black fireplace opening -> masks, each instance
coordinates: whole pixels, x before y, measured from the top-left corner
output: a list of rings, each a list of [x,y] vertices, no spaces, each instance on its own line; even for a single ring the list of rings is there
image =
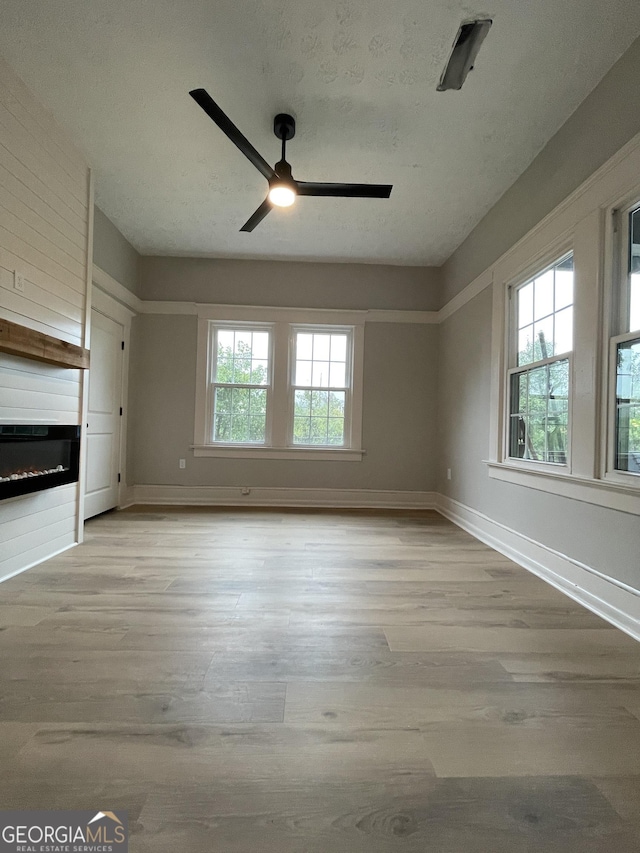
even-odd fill
[[[38,425],[0,425],[0,500],[31,493],[79,481],[80,426]]]

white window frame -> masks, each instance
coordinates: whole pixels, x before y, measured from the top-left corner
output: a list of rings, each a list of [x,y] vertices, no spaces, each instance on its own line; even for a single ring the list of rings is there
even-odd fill
[[[607,210],[609,225],[605,257],[608,270],[604,337],[606,350],[605,356],[607,368],[604,384],[605,413],[603,458],[605,462],[602,473],[604,480],[629,488],[640,490],[640,474],[615,468],[617,452],[617,349],[619,344],[640,339],[640,329],[625,331],[630,322],[629,312],[628,273],[629,239],[629,216],[640,207],[640,192],[637,190]]]
[[[573,250],[569,249],[553,260],[541,266],[537,271],[508,285],[508,328],[509,354],[507,363],[505,396],[506,406],[505,418],[504,457],[509,463],[528,467],[533,466],[536,470],[561,471],[571,471],[571,453],[573,382],[573,348],[569,351],[538,360],[527,364],[518,365],[518,291],[573,255]],[[511,456],[512,390],[512,379],[514,375],[522,374],[557,363],[563,361],[568,361],[568,413],[566,463],[535,460]],[[572,300],[572,341],[574,337],[574,324],[575,304]],[[575,258],[574,260],[574,280],[575,278]],[[550,316],[555,316],[555,309]]]
[[[628,265],[628,261],[630,250],[630,239],[629,219],[632,214],[640,210],[640,196],[635,195],[633,203],[625,206],[621,211],[614,212],[614,229],[618,235],[617,261],[614,265],[614,272],[616,279],[616,290],[614,308],[617,319],[617,327],[611,331],[621,333],[628,328],[629,332],[640,334],[640,328],[630,329],[631,320],[630,313],[630,287]]]
[[[255,323],[249,323],[217,322],[211,321],[209,325],[208,369],[207,374],[205,428],[206,444],[218,447],[260,447],[271,446],[273,404],[272,403],[274,378],[273,361],[273,324]],[[267,394],[265,433],[265,442],[248,442],[244,443],[215,441],[213,437],[215,388],[224,387],[225,383],[216,383],[217,361],[217,346],[218,334],[219,330],[258,332],[267,332],[269,336],[269,362],[268,381],[265,385],[239,384],[226,387],[238,387],[264,389]]]
[[[323,326],[303,324],[295,324],[290,327],[290,353],[289,394],[288,443],[291,447],[302,448],[313,448],[318,446],[314,445],[294,444],[294,428],[295,390],[306,390],[307,386],[295,386],[296,344],[296,333],[323,334],[343,334],[347,336],[346,388],[329,387],[325,389],[310,385],[307,390],[325,390],[329,392],[333,390],[345,391],[344,443],[334,447],[350,449],[352,444],[353,376],[353,339],[354,329],[350,326]],[[333,447],[328,445],[320,447]]]
[[[609,361],[610,365],[610,375],[609,379],[611,391],[610,399],[608,431],[609,439],[608,443],[607,478],[623,483],[640,488],[640,472],[625,471],[615,467],[617,452],[616,444],[617,440],[617,351],[619,344],[630,342],[640,342],[640,329],[635,331],[612,337],[610,343]]]
[[[570,254],[574,256],[574,278],[575,273],[575,251],[573,234],[566,234],[527,258],[523,250],[503,265],[495,265],[493,286],[494,298],[492,328],[492,386],[490,431],[492,442],[488,463],[491,477],[506,478],[506,474],[498,475],[495,468],[514,471],[514,482],[520,482],[518,472],[529,472],[537,476],[544,475],[565,477],[571,474],[573,451],[573,421],[574,357],[573,352],[526,365],[517,366],[516,290]],[[567,464],[517,458],[510,455],[510,436],[511,378],[512,374],[559,360],[569,359],[569,419],[567,435]],[[574,351],[576,339],[575,314],[575,277],[574,280]]]
[[[194,442],[191,447],[195,457],[248,458],[349,461],[361,461],[365,451],[362,447],[362,411],[364,356],[364,325],[366,312],[236,306],[208,306],[198,305],[198,330]],[[268,388],[266,444],[242,444],[212,441],[213,392],[212,373],[214,362],[213,349],[216,337],[212,330],[217,328],[267,330],[271,333],[270,383]],[[345,443],[341,446],[328,446],[293,445],[293,385],[294,329],[341,333],[348,332],[351,340],[350,367],[351,388],[346,401],[345,424]]]

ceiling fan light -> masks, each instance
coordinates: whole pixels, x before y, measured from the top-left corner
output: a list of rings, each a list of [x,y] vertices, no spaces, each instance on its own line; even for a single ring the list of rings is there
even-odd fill
[[[295,189],[290,184],[276,184],[270,188],[268,195],[269,201],[273,204],[280,207],[288,207],[294,204],[296,197]]]

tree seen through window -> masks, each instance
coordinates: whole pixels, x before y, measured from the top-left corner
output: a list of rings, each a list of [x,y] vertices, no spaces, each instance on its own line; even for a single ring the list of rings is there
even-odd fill
[[[267,387],[269,380],[269,331],[219,329],[217,335],[214,393],[213,440],[217,442],[264,444],[266,437]]]

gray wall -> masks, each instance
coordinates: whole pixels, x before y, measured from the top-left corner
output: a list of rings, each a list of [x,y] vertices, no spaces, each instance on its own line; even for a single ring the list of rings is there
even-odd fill
[[[94,228],[93,263],[111,276],[135,295],[140,295],[140,263],[141,257],[115,226],[98,207],[94,207]]]
[[[438,442],[437,487],[438,491],[551,548],[640,590],[640,522],[637,516],[490,479],[487,466],[481,461],[487,458],[489,450],[491,320],[492,293],[489,287],[441,325],[438,397]],[[446,479],[447,467],[453,469],[451,482]]]
[[[440,325],[438,396],[438,491],[545,545],[640,590],[640,526],[639,517],[488,478],[488,467],[482,462],[489,454],[491,339],[491,289],[487,289]],[[447,302],[521,238],[640,130],[640,39],[624,55],[533,162],[447,262],[443,269],[443,303]],[[452,481],[446,479],[446,468],[452,468]]]
[[[523,174],[502,197],[443,266],[443,305],[447,302],[512,246],[628,141],[640,131],[640,40],[638,38],[546,146]]]
[[[139,484],[200,485],[433,491],[435,483],[435,454],[437,351],[438,328],[433,325],[372,323],[366,325],[363,412],[363,446],[367,454],[358,462],[194,458],[189,448],[194,437],[197,325],[195,316],[143,315],[135,319],[131,354],[132,376],[130,399],[129,482]],[[141,295],[145,300],[176,301],[311,308],[435,310],[440,302],[440,274],[435,268],[209,259],[146,257],[142,259]],[[178,469],[178,458],[187,458],[187,470]]]
[[[194,458],[188,446],[193,443],[196,370],[197,319],[192,316],[142,315],[137,318],[135,344],[132,350],[132,385],[130,419],[130,482],[140,484],[402,490],[431,491],[435,487],[436,372],[438,328],[434,325],[373,323],[366,326],[365,346],[363,418],[363,446],[366,452],[362,462],[298,461],[204,458]],[[187,470],[178,470],[178,458],[187,458]]]
[[[209,303],[348,309],[437,310],[440,306],[440,269],[434,268],[349,264],[287,262],[194,258],[143,257],[141,267],[141,296],[146,300],[178,300]]]

